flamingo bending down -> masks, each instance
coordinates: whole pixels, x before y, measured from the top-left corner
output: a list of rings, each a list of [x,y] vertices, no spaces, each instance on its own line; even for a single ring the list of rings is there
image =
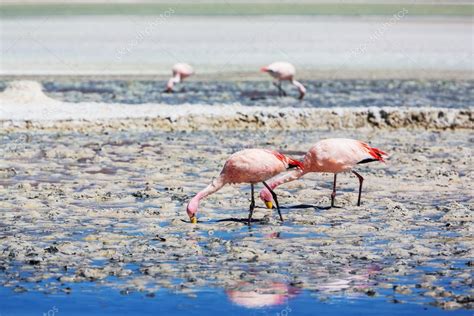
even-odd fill
[[[189,64],[183,63],[176,63],[172,68],[172,74],[173,76],[169,79],[165,92],[173,92],[173,89],[174,85],[179,83],[186,78],[194,74],[194,70],[193,69]]]
[[[338,173],[342,172],[351,171],[356,175],[359,180],[359,192],[357,205],[360,207],[362,186],[364,178],[358,173],[351,169],[357,165],[375,161],[385,162],[383,158],[388,155],[379,149],[371,147],[367,143],[351,139],[335,138],[333,139],[328,139],[317,142],[306,154],[303,162],[304,168],[301,170],[294,170],[274,180],[269,185],[271,190],[280,185],[295,180],[310,172],[323,172],[334,173],[333,191],[331,195],[331,207],[334,206],[336,191],[336,178]],[[268,208],[272,208],[272,196],[268,189],[263,189],[260,193],[260,197],[265,203]]]
[[[265,181],[290,168],[297,167],[302,168],[303,164],[278,152],[264,149],[246,149],[235,153],[228,158],[219,176],[213,180],[211,184],[191,199],[187,206],[187,213],[192,223],[196,223],[197,219],[196,214],[198,210],[199,201],[205,197],[217,191],[227,184],[247,183],[251,183],[251,202],[249,210],[248,224],[250,224],[255,205],[254,194],[254,184],[261,182],[265,185],[276,204],[281,221],[283,220],[279,207],[276,194],[272,191]]]
[[[279,90],[279,96],[285,96],[287,95],[281,86],[282,81],[289,81],[295,86],[296,86],[300,94],[298,99],[303,99],[304,95],[305,95],[306,91],[305,87],[299,82],[294,79],[295,73],[296,73],[295,68],[293,65],[287,62],[275,62],[265,67],[262,67],[260,71],[269,73],[275,80],[273,83]]]

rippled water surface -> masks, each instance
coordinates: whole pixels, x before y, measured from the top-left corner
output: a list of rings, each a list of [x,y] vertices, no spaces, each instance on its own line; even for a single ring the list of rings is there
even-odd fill
[[[69,81],[65,79],[59,80],[42,82],[46,93],[53,98],[70,102],[86,102],[90,101],[137,104],[144,103],[189,104],[213,104],[217,105],[239,103],[250,106],[256,105],[306,107],[332,107],[337,106],[346,107],[389,106],[466,108],[473,106],[474,92],[474,81],[449,81],[433,80],[429,81],[411,80],[337,80],[303,81],[308,91],[304,101],[297,100],[298,93],[296,88],[287,83],[283,85],[289,97],[278,97],[277,89],[272,85],[271,80],[265,81],[231,81],[215,82],[189,81],[177,86],[174,94],[162,93],[167,82],[161,81],[144,81],[132,80],[128,81],[112,80],[95,81],[79,80]],[[4,89],[6,82],[0,82],[0,89]]]
[[[60,315],[95,314],[99,315],[144,314],[206,315],[212,313],[227,313],[231,315],[332,315],[346,314],[383,315],[441,315],[452,309],[451,315],[469,315],[472,311],[472,182],[472,134],[467,131],[446,132],[394,131],[216,132],[175,133],[106,130],[75,132],[50,131],[17,132],[1,135],[0,198],[0,315],[34,315],[52,311]],[[226,187],[201,203],[198,226],[187,222],[185,203],[216,176],[229,153],[248,147],[278,148],[298,158],[315,140],[329,136],[360,138],[390,153],[388,164],[372,163],[359,168],[365,179],[362,207],[355,206],[357,181],[352,175],[340,175],[335,208],[328,208],[332,176],[327,174],[313,174],[277,189],[285,222],[281,223],[274,212],[265,209],[259,200],[252,227],[246,227],[249,186]]]

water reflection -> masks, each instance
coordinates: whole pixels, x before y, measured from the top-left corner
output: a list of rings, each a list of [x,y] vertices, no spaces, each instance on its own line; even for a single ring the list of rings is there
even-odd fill
[[[348,296],[353,296],[366,295],[363,289],[367,289],[376,284],[376,282],[371,278],[378,273],[382,269],[376,265],[371,265],[366,268],[359,269],[349,268],[345,268],[336,273],[331,273],[324,269],[316,273],[322,280],[316,287],[316,291],[327,296],[337,296],[341,295]]]
[[[325,268],[319,268],[312,273],[316,278],[320,280],[313,289],[320,296],[328,297],[333,296],[348,296],[352,297],[362,295],[366,295],[365,291],[376,284],[372,277],[380,271],[380,267],[376,265],[372,265],[362,268],[352,268],[348,267],[335,271],[330,271]],[[300,288],[281,282],[271,282],[269,281],[256,284],[252,282],[240,282],[230,289],[226,290],[226,294],[232,303],[243,307],[252,309],[269,307],[278,305],[289,304],[289,300],[295,297],[301,292]]]
[[[241,282],[234,288],[226,291],[227,296],[231,302],[237,305],[248,308],[261,308],[285,304],[290,299],[294,297],[299,293],[299,289],[280,282],[264,283],[257,286],[254,284],[247,282]]]

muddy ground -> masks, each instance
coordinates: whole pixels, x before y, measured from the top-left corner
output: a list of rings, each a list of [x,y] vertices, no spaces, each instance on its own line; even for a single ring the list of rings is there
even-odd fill
[[[13,131],[3,134],[0,141],[0,285],[12,288],[15,292],[36,291],[47,293],[71,292],[71,283],[91,281],[127,294],[138,290],[149,296],[164,288],[194,297],[201,287],[225,288],[229,294],[243,292],[280,294],[288,298],[303,290],[310,291],[318,301],[340,296],[382,296],[394,303],[412,302],[435,305],[446,309],[473,308],[472,288],[473,242],[473,134],[470,130],[446,131],[358,129],[328,132],[315,130],[286,132],[264,131],[207,132],[97,131]],[[249,204],[249,186],[227,187],[201,202],[198,225],[189,224],[185,211],[186,202],[217,175],[225,160],[232,152],[249,147],[276,148],[298,157],[320,138],[349,137],[365,140],[391,154],[387,163],[371,163],[357,169],[365,178],[361,207],[356,206],[358,180],[350,174],[340,176],[335,208],[329,208],[332,176],[328,174],[313,174],[277,189],[285,222],[279,222],[276,212],[265,209],[259,200],[251,228],[244,224]]]

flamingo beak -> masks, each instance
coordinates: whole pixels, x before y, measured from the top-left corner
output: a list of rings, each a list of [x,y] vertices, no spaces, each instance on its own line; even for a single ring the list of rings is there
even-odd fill
[[[272,209],[273,208],[273,204],[272,201],[265,201],[265,204],[268,209]]]
[[[192,216],[191,218],[190,216],[190,222],[193,224],[197,224],[197,217],[196,216]]]
[[[268,71],[267,67],[263,67],[259,70],[262,72],[267,72]]]

